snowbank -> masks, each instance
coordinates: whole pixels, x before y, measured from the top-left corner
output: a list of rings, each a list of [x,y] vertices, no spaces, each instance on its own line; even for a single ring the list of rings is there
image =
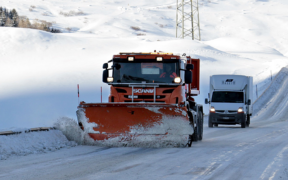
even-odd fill
[[[68,141],[61,131],[57,130],[51,130],[49,131],[35,132],[16,134],[18,135],[0,136],[0,160],[4,160],[11,156],[23,156],[31,154],[51,152],[51,151],[55,151],[62,148],[67,148],[72,147],[77,145],[76,143],[72,141]]]
[[[286,109],[288,109],[288,102],[287,104],[288,98],[288,90],[287,92],[288,86],[288,66],[284,67],[283,67],[273,80],[270,85],[263,93],[255,102],[253,105],[253,109],[254,119],[258,119],[263,120],[268,119],[268,118],[273,116],[274,120],[276,117],[277,119],[282,118],[286,115]]]

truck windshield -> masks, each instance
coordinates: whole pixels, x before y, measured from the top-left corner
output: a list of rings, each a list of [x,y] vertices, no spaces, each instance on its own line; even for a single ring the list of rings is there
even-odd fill
[[[243,92],[237,92],[221,91],[217,91],[213,92],[212,98],[212,102],[221,102],[225,103],[223,102],[236,103],[243,103],[244,101],[244,97]]]
[[[113,82],[116,83],[140,83],[144,82],[149,83],[174,83],[174,79],[175,77],[179,77],[179,63],[177,62],[169,62],[165,63],[153,62],[114,62],[113,69]]]

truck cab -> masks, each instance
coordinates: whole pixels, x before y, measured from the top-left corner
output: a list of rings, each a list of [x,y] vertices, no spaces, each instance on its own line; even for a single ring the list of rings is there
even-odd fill
[[[163,53],[159,52],[145,53],[135,53],[121,53],[113,56],[113,59],[103,65],[104,70],[103,73],[103,82],[111,85],[109,100],[109,102],[131,102],[154,103],[177,104],[182,103],[186,101],[187,85],[185,90],[185,84],[191,84],[193,76],[192,77],[193,64],[187,64],[187,57],[185,56],[174,55],[173,53]],[[108,64],[110,64],[110,68],[108,68]],[[197,81],[193,82],[197,84]]]
[[[241,124],[241,128],[249,127],[250,123],[250,116],[252,116],[252,111],[253,111],[251,103],[252,96],[253,82],[253,78],[248,76],[236,75],[214,75],[210,77],[210,91],[208,95],[208,99],[205,99],[205,103],[209,105],[209,118],[208,125],[209,127],[218,126],[218,124],[223,124],[230,125]]]

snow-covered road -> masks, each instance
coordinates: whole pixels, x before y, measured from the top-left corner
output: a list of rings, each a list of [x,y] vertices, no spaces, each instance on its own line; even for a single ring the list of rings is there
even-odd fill
[[[204,141],[193,143],[192,148],[133,148],[129,147],[113,148],[90,146],[78,146],[49,153],[24,156],[13,157],[7,160],[0,161],[0,179],[89,179],[242,179],[288,179],[288,125],[287,120],[282,120],[252,121],[251,127],[243,129],[238,126],[220,126],[217,128],[207,128],[207,116],[206,118],[204,132]]]
[[[114,148],[95,146],[77,146],[67,143],[66,140],[62,140],[58,130],[53,130],[49,132],[41,132],[31,133],[29,138],[39,136],[48,138],[47,133],[55,134],[54,140],[46,140],[51,144],[41,142],[34,145],[30,142],[37,154],[30,151],[27,156],[21,156],[23,151],[16,148],[8,154],[6,160],[0,160],[0,179],[6,180],[11,179],[84,179],[178,179],[231,179],[235,180],[254,179],[288,179],[288,107],[287,103],[288,84],[287,67],[281,70],[268,88],[256,101],[253,105],[255,115],[251,120],[251,124],[249,128],[240,128],[240,125],[230,126],[220,126],[216,128],[208,128],[207,123],[208,116],[205,116],[204,137],[201,142],[194,142],[191,148],[148,148],[126,147],[114,147]],[[22,139],[19,139],[28,135],[18,135],[18,145]],[[9,151],[9,147],[5,148],[4,153]],[[44,151],[47,147],[51,149]],[[1,138],[2,141],[8,138]],[[11,140],[15,136],[10,136]],[[5,143],[1,145],[5,147]],[[17,139],[14,139],[17,144]]]

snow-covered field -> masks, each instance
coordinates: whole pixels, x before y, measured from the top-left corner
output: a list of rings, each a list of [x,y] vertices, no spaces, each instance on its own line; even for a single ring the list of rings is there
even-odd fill
[[[101,82],[102,70],[102,64],[111,59],[112,55],[120,52],[139,51],[145,52],[156,50],[177,53],[185,53],[201,60],[201,95],[196,99],[198,103],[203,104],[208,91],[209,76],[215,74],[239,74],[250,75],[254,77],[254,100],[256,100],[256,84],[259,96],[270,83],[271,75],[274,76],[280,69],[288,64],[288,42],[286,9],[288,2],[284,0],[266,1],[258,1],[238,0],[231,2],[227,0],[199,0],[202,41],[200,42],[175,38],[176,1],[172,0],[167,1],[161,0],[151,2],[145,1],[121,1],[109,0],[102,2],[86,0],[64,1],[47,0],[43,1],[35,1],[3,0],[0,5],[9,9],[15,8],[19,14],[27,16],[30,20],[37,19],[53,22],[55,28],[61,29],[64,33],[54,34],[36,30],[4,27],[0,27],[0,71],[1,75],[0,84],[0,108],[1,130],[17,128],[27,128],[43,126],[51,126],[60,117],[65,116],[76,119],[75,111],[78,103],[76,85],[80,83],[80,99],[89,102],[100,102],[100,87],[103,86],[103,100],[107,101],[109,88]],[[84,14],[66,17],[60,14],[69,11],[80,12]],[[139,27],[140,31],[135,31],[130,27]],[[204,104],[206,113],[208,113],[208,106]],[[67,26],[72,29],[70,33],[66,30]],[[32,11],[28,11],[31,6],[35,6]],[[137,34],[145,34],[145,36],[137,36]]]
[[[80,99],[89,102],[100,102],[100,87],[103,87],[103,100],[107,101],[109,86],[102,84],[102,64],[111,59],[112,55],[121,52],[144,52],[158,50],[176,53],[185,53],[201,60],[201,79],[200,86],[201,95],[196,98],[197,103],[203,104],[208,92],[209,76],[215,74],[240,74],[254,76],[254,116],[251,121],[251,127],[242,129],[237,126],[221,126],[217,128],[207,128],[206,118],[203,141],[194,143],[192,148],[110,148],[98,146],[88,146],[84,145],[73,147],[77,144],[66,139],[73,139],[79,144],[78,134],[71,134],[69,130],[63,130],[65,136],[60,131],[38,132],[8,136],[0,136],[0,179],[72,179],[138,179],[288,179],[287,142],[287,69],[285,68],[277,75],[281,68],[288,66],[288,18],[287,14],[288,0],[199,0],[201,33],[202,41],[192,41],[188,39],[175,39],[176,1],[169,0],[147,1],[142,0],[134,1],[109,0],[100,2],[89,0],[60,1],[50,0],[37,1],[3,0],[0,5],[9,9],[15,8],[19,14],[27,16],[30,20],[37,19],[57,22],[53,25],[65,33],[53,34],[36,30],[4,27],[0,27],[0,131],[40,127],[54,126],[57,119],[76,119],[77,93],[76,85],[80,83]],[[60,14],[69,11],[82,12],[84,14],[66,17]],[[206,115],[209,107],[204,105]],[[35,6],[32,11],[28,11],[30,6]],[[132,27],[140,27],[137,32]],[[256,84],[259,97],[256,96]]]

